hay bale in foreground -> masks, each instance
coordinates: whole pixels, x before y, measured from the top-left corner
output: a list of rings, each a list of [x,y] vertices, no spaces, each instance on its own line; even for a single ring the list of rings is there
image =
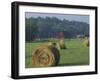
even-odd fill
[[[66,45],[65,44],[64,39],[61,39],[59,42],[60,49],[66,49]]]
[[[59,52],[57,48],[53,46],[49,46],[45,45],[47,46],[42,46],[39,48],[34,52],[32,57],[33,67],[45,67],[54,66],[58,65],[58,64],[60,57]]]

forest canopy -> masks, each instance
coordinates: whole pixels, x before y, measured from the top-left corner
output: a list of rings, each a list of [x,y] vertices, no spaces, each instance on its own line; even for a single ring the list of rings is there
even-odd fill
[[[59,33],[62,32],[64,33],[64,37],[67,38],[74,38],[78,36],[76,35],[80,35],[89,36],[89,24],[84,22],[75,21],[71,21],[64,19],[62,20],[55,17],[44,17],[46,18],[41,17],[37,17],[37,18],[32,17],[30,18],[25,18],[25,30],[26,36],[25,34],[26,38],[26,41],[32,41],[36,39],[44,39],[53,38],[57,38],[59,37]]]

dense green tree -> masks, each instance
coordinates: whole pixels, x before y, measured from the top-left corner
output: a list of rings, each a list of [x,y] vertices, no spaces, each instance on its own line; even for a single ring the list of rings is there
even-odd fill
[[[59,36],[59,32],[63,32],[66,39],[67,38],[73,38],[77,36],[78,35],[85,35],[89,36],[89,24],[84,22],[74,21],[69,21],[65,19],[62,20],[55,17],[38,17],[36,18],[32,17],[34,18],[29,18],[24,21],[26,21],[25,25],[26,23],[26,41],[31,41],[35,39],[36,38],[41,38],[39,39],[43,38],[41,39],[48,38],[52,38],[59,37],[58,34]]]
[[[36,23],[36,19],[30,18],[31,19],[27,19],[25,20],[26,28],[25,30],[26,34],[26,41],[30,41],[34,40],[38,30],[38,27]]]

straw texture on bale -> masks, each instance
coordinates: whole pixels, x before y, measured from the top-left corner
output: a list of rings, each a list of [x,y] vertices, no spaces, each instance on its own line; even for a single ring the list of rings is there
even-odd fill
[[[42,46],[39,48],[34,52],[32,57],[33,67],[45,67],[54,66],[58,65],[58,64],[60,57],[59,52],[57,48],[53,46],[45,45],[47,46]]]

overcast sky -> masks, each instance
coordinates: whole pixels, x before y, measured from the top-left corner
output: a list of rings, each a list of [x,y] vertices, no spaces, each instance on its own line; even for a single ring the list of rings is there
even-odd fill
[[[89,23],[89,16],[87,15],[81,15],[67,14],[58,14],[44,13],[38,13],[30,12],[26,12],[25,15],[26,18],[35,17],[33,18],[41,17],[45,18],[46,17],[55,17],[62,20],[65,19],[71,21],[77,21]]]

